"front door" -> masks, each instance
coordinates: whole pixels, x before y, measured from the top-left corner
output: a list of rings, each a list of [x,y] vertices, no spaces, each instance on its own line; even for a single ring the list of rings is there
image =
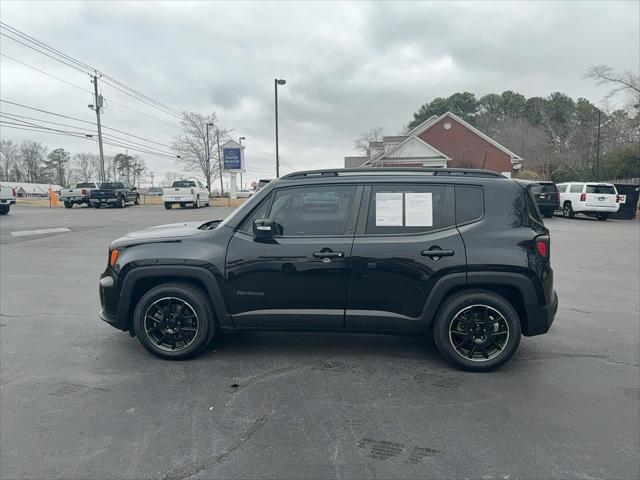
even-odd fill
[[[454,186],[432,184],[386,184],[369,187],[364,192],[363,207],[358,224],[351,257],[352,266],[347,288],[347,299],[345,328],[355,330],[415,331],[424,327],[425,307],[429,295],[436,281],[444,275],[451,273],[458,274],[461,282],[465,282],[466,260],[464,245],[454,221]]]
[[[227,251],[226,266],[227,298],[234,325],[238,327],[256,328],[341,329],[344,323],[345,298],[347,267],[350,257],[361,188],[353,185],[324,185],[275,189],[249,216],[232,237]],[[252,231],[253,223],[256,218],[268,218],[278,223],[281,233],[268,242],[255,240]]]

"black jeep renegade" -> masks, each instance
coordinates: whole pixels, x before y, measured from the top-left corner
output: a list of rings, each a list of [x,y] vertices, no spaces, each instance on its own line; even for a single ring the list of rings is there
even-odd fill
[[[251,329],[360,332],[399,334],[433,334],[437,348],[448,361],[467,370],[488,370],[505,362],[516,352],[521,335],[532,336],[548,332],[557,308],[550,257],[550,238],[531,193],[517,182],[490,171],[460,169],[375,169],[299,172],[271,182],[223,221],[172,224],[129,234],[111,243],[107,267],[100,279],[101,318],[117,328],[131,333],[151,352],[165,359],[183,359],[200,353],[218,333]]]

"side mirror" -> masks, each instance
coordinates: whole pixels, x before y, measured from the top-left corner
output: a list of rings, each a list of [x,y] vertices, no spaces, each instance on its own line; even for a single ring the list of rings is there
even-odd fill
[[[267,241],[272,240],[274,236],[281,234],[281,229],[279,224],[273,220],[264,218],[254,220],[253,229],[253,235],[255,240],[260,241]]]

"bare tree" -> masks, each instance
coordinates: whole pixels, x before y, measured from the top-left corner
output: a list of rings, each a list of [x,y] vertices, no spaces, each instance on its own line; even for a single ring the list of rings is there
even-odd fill
[[[82,181],[86,182],[91,180],[98,170],[99,156],[92,153],[79,153],[73,156],[73,167]]]
[[[17,166],[19,158],[19,150],[18,145],[11,140],[2,140],[0,143],[0,179],[7,181],[9,180],[13,169]]]
[[[583,77],[596,81],[600,85],[606,85],[612,87],[605,96],[606,100],[621,92],[629,93],[634,97],[636,108],[640,108],[640,75],[636,74],[629,70],[619,73],[614,72],[611,67],[604,65],[596,65],[590,67]]]
[[[382,141],[384,133],[384,128],[380,126],[376,126],[362,133],[354,142],[354,148],[358,153],[366,154],[368,150],[370,141]]]
[[[182,133],[173,139],[172,150],[179,156],[177,161],[187,170],[204,174],[208,188],[211,192],[211,182],[220,175],[219,166],[219,154],[217,146],[218,142],[221,144],[229,138],[230,131],[222,128],[215,113],[204,115],[194,112],[183,112],[183,118],[181,122]]]
[[[37,183],[42,180],[45,180],[42,175],[44,158],[45,158],[47,152],[47,148],[39,142],[28,140],[24,140],[20,146],[20,159],[19,163],[22,171],[27,182]]]
[[[163,182],[162,181],[164,187],[170,187],[173,183],[173,182],[179,178],[178,172],[168,171],[165,174]]]
[[[147,170],[146,164],[145,160],[138,155],[134,155],[132,164],[131,168],[133,179],[133,184],[139,186],[139,183],[142,176]]]

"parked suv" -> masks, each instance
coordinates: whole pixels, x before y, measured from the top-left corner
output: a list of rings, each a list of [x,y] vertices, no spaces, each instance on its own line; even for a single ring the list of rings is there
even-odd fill
[[[137,337],[146,349],[164,359],[182,359],[196,355],[210,343],[217,333],[252,329],[359,332],[402,334],[433,334],[437,348],[447,360],[464,369],[480,371],[494,368],[508,360],[517,349],[521,337],[547,333],[557,309],[550,258],[550,236],[539,215],[532,194],[517,182],[490,171],[458,169],[375,169],[300,172],[272,181],[223,221],[184,223],[155,227],[126,235],[110,244],[107,266],[100,280],[101,319]]]
[[[549,218],[553,217],[555,211],[559,209],[560,201],[558,189],[555,183],[550,181],[535,181],[531,188],[540,211],[543,216]]]
[[[568,218],[574,218],[576,213],[580,213],[590,216],[594,216],[599,220],[606,221],[610,214],[618,211],[620,204],[620,197],[614,185],[608,183],[582,182],[571,182],[557,185],[560,193],[560,202],[564,216]]]

